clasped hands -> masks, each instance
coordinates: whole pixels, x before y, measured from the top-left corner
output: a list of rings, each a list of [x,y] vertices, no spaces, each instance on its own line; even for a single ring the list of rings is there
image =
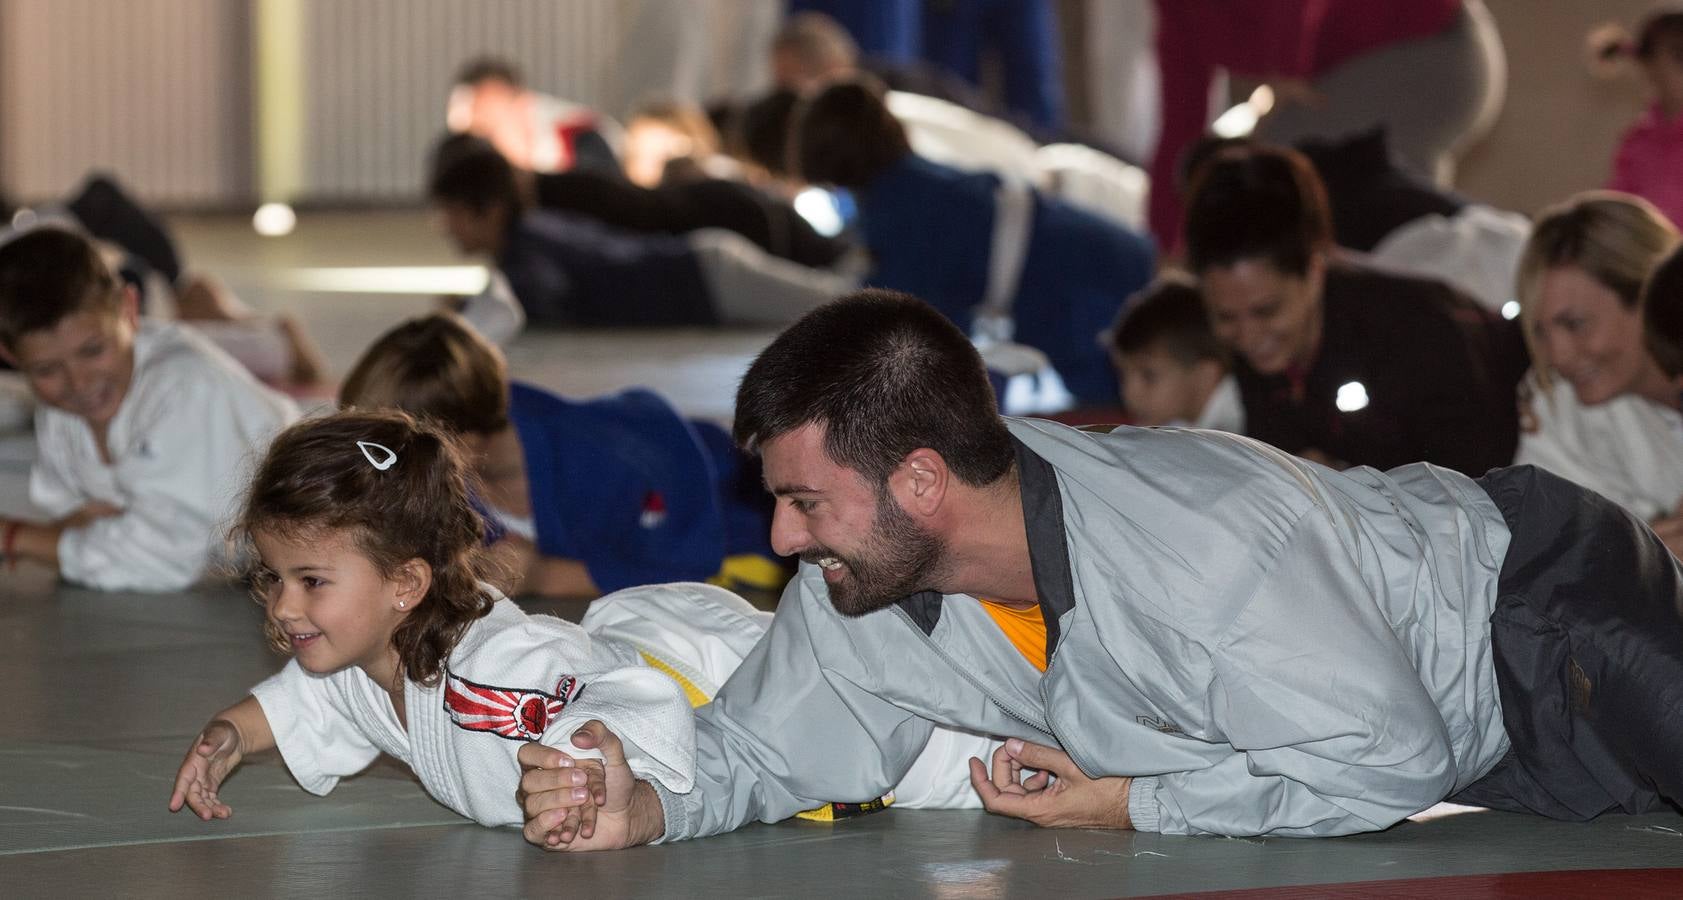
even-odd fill
[[[590,721],[572,739],[576,747],[600,749],[603,760],[577,760],[557,748],[528,743],[517,754],[523,770],[518,796],[527,821],[523,833],[527,841],[548,851],[571,851],[620,848],[649,842],[660,837],[665,822],[658,798],[646,783],[637,780],[626,763],[621,742],[600,721]],[[1061,749],[1011,738],[993,752],[990,765],[972,757],[969,762],[971,782],[986,810],[1046,827],[1131,828],[1127,807],[1130,778],[1122,777],[1088,778]]]

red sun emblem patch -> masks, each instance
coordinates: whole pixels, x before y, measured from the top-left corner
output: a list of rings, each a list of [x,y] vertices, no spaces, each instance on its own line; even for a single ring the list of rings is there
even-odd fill
[[[549,725],[582,690],[582,684],[572,676],[564,676],[557,683],[555,693],[532,689],[498,687],[481,684],[447,673],[444,700],[445,708],[453,723],[466,730],[487,732],[515,741],[533,741],[540,738]]]

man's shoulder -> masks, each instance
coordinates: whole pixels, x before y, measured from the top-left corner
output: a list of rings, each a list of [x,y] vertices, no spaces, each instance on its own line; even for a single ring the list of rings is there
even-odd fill
[[[1093,501],[1122,511],[1132,503],[1154,504],[1173,495],[1183,503],[1194,496],[1214,503],[1243,493],[1272,492],[1283,498],[1301,494],[1296,462],[1275,448],[1238,434],[1200,429],[1118,426],[1105,433],[1089,432],[1043,420],[1007,420],[1016,439],[1051,466],[1063,485],[1065,502]],[[1179,507],[1163,506],[1166,515]]]

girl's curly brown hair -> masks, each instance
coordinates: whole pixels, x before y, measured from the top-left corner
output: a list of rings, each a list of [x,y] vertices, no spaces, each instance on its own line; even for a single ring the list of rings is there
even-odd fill
[[[484,524],[471,502],[474,482],[454,437],[401,411],[349,411],[297,423],[276,436],[256,473],[234,533],[250,549],[250,535],[257,529],[288,539],[309,538],[329,532],[347,532],[383,577],[392,577],[405,562],[420,558],[432,568],[429,593],[399,624],[392,637],[403,677],[428,685],[437,683],[450,652],[470,624],[490,612],[495,599],[481,587]],[[395,453],[395,461],[383,471],[375,467],[357,442],[379,445]],[[271,618],[265,627],[272,644],[285,651],[287,641]],[[253,595],[262,603],[259,579],[252,579]],[[383,452],[372,448],[373,459],[384,460]]]

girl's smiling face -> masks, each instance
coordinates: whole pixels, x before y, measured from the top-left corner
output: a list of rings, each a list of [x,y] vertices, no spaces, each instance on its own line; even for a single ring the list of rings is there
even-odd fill
[[[388,689],[397,681],[398,657],[392,643],[393,632],[426,593],[426,582],[417,586],[409,565],[396,577],[388,580],[358,547],[353,534],[347,531],[309,531],[295,535],[256,529],[251,535],[261,561],[257,585],[272,626],[280,631],[301,666],[312,673],[327,674],[355,665]]]

